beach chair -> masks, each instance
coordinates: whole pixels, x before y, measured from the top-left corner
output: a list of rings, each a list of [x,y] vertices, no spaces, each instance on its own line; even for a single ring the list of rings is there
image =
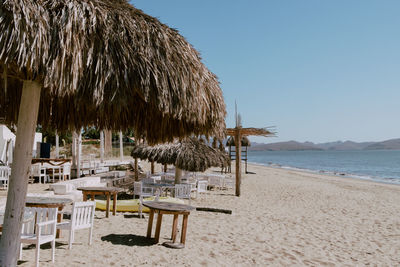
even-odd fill
[[[63,180],[65,181],[66,179],[70,180],[71,178],[71,165],[70,163],[66,163],[63,165],[62,174]]]
[[[46,168],[47,167],[40,165],[42,164],[34,164],[32,165],[31,166],[31,170],[30,175],[32,178],[37,177],[39,178],[39,184],[43,178],[43,182],[45,185],[46,181],[49,181],[49,175],[47,175]]]
[[[55,254],[55,242],[56,234],[57,212],[57,208],[40,208],[26,207],[24,212],[30,212],[34,213],[34,219],[27,222],[23,223],[22,228],[21,238],[20,255],[20,259],[22,259],[22,248],[24,244],[36,244],[36,249],[35,260],[36,266],[39,266],[40,245],[47,243],[51,243],[52,251],[52,261],[54,264]]]
[[[9,179],[11,172],[11,168],[10,168],[7,166],[0,166],[0,183],[2,183],[3,188],[7,190],[8,189],[8,185]]]
[[[56,228],[63,230],[69,230],[68,249],[72,249],[72,244],[74,241],[74,231],[82,229],[89,229],[89,240],[88,242],[90,246],[92,243],[92,237],[94,221],[94,217],[96,202],[92,201],[87,201],[83,202],[76,202],[73,204],[70,221],[58,223]]]
[[[207,192],[208,181],[206,180],[201,180],[197,181],[197,185],[196,196],[197,199],[199,193],[203,193]]]
[[[142,211],[143,201],[143,197],[150,197],[154,196],[154,191],[152,187],[147,187],[141,182],[134,182],[134,196],[139,196],[139,208],[138,210],[140,219],[142,216]]]
[[[191,188],[192,188],[191,184],[175,184],[175,198],[183,199],[187,199],[189,200],[189,204],[190,206],[191,198]]]

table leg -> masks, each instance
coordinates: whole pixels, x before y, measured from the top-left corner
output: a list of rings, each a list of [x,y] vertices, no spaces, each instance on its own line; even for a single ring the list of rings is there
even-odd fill
[[[114,193],[113,196],[113,215],[115,216],[116,215],[116,211],[117,199],[117,193]]]
[[[63,207],[58,207],[57,222],[60,223],[61,223],[62,219],[62,215],[61,210],[62,212]],[[56,232],[56,238],[60,238],[61,237],[61,233],[60,229],[57,229]]]
[[[83,192],[83,201],[87,201],[87,196],[86,192]]]
[[[110,217],[109,216],[109,212],[110,200],[110,194],[108,193],[106,193],[107,200],[106,201],[106,218]]]
[[[177,228],[178,220],[178,214],[174,214],[173,220],[172,231],[171,238],[173,243],[175,243],[176,239]]]
[[[151,238],[152,226],[153,225],[154,211],[153,209],[150,209],[149,218],[148,225],[147,234],[147,238]]]
[[[184,214],[183,217],[182,227],[181,242],[183,244],[185,244],[186,235],[187,225],[188,218],[188,214]]]
[[[160,232],[161,228],[162,218],[163,214],[159,211],[158,213],[157,220],[156,228],[155,237],[155,243],[158,243],[159,241]]]

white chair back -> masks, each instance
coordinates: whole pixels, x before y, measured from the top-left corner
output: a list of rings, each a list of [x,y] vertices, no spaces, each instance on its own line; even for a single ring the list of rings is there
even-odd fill
[[[147,184],[156,183],[156,179],[151,177],[149,178],[145,178],[141,179],[141,181],[143,184]]]
[[[149,187],[147,187],[141,182],[134,182],[134,195],[141,196],[153,196],[153,188]]]
[[[199,193],[203,193],[207,192],[208,181],[204,180],[201,180],[197,182],[197,192]]]
[[[0,182],[3,182],[3,187],[6,189],[8,189],[8,184],[9,178],[11,174],[11,168],[10,168],[7,166],[0,166]]]
[[[74,202],[71,217],[71,228],[74,230],[89,228],[93,226],[94,216],[96,203],[93,201],[87,201],[83,202]]]
[[[175,184],[175,198],[185,199],[189,199],[189,203],[190,202],[191,196],[191,184]]]
[[[36,225],[42,223],[52,221],[54,221],[54,224],[48,224],[44,225],[41,229],[41,234],[44,235],[55,235],[57,215],[57,208],[46,208],[30,207],[26,207],[25,210],[26,213],[33,213],[35,218],[24,223],[23,222],[22,229],[22,234],[25,235],[35,234],[36,230]]]

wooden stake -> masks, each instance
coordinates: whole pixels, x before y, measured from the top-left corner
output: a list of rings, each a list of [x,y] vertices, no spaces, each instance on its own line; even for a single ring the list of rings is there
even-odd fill
[[[16,266],[20,248],[20,238],[26,198],[29,175],[32,157],[32,151],[40,101],[41,84],[34,81],[24,81],[23,86],[19,111],[16,140],[12,169],[7,196],[6,208],[4,218],[2,236],[0,244],[0,266]]]

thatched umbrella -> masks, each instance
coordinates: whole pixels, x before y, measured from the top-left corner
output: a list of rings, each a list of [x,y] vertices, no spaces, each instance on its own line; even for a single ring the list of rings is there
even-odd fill
[[[224,130],[225,107],[217,79],[202,63],[198,52],[177,32],[122,0],[46,0],[9,0],[0,2],[0,115],[9,124],[17,124],[16,148],[7,200],[3,232],[0,247],[0,265],[14,265],[17,259],[22,218],[26,195],[34,132],[37,122],[45,128],[53,128],[59,131],[79,129],[87,125],[93,125],[101,129],[125,130],[129,127],[135,129],[151,143],[170,141],[175,137],[183,137],[193,134],[222,135]]]
[[[218,149],[215,149],[206,144],[202,141],[196,138],[188,138],[183,141],[178,143],[166,144],[151,146],[140,145],[133,148],[131,154],[132,157],[154,161],[161,164],[172,164],[176,166],[176,168],[183,170],[197,172],[202,172],[211,167],[225,167],[229,161],[228,155]]]
[[[275,134],[275,132],[270,128],[243,128],[241,127],[240,116],[236,115],[236,120],[237,126],[234,128],[228,128],[225,133],[229,136],[233,136],[237,140],[241,140],[242,136],[247,136],[251,135],[262,136],[267,137],[276,135]],[[241,174],[241,143],[243,142],[235,142],[236,148],[236,169],[235,173],[236,177],[236,183],[235,194],[236,196],[240,196]]]

